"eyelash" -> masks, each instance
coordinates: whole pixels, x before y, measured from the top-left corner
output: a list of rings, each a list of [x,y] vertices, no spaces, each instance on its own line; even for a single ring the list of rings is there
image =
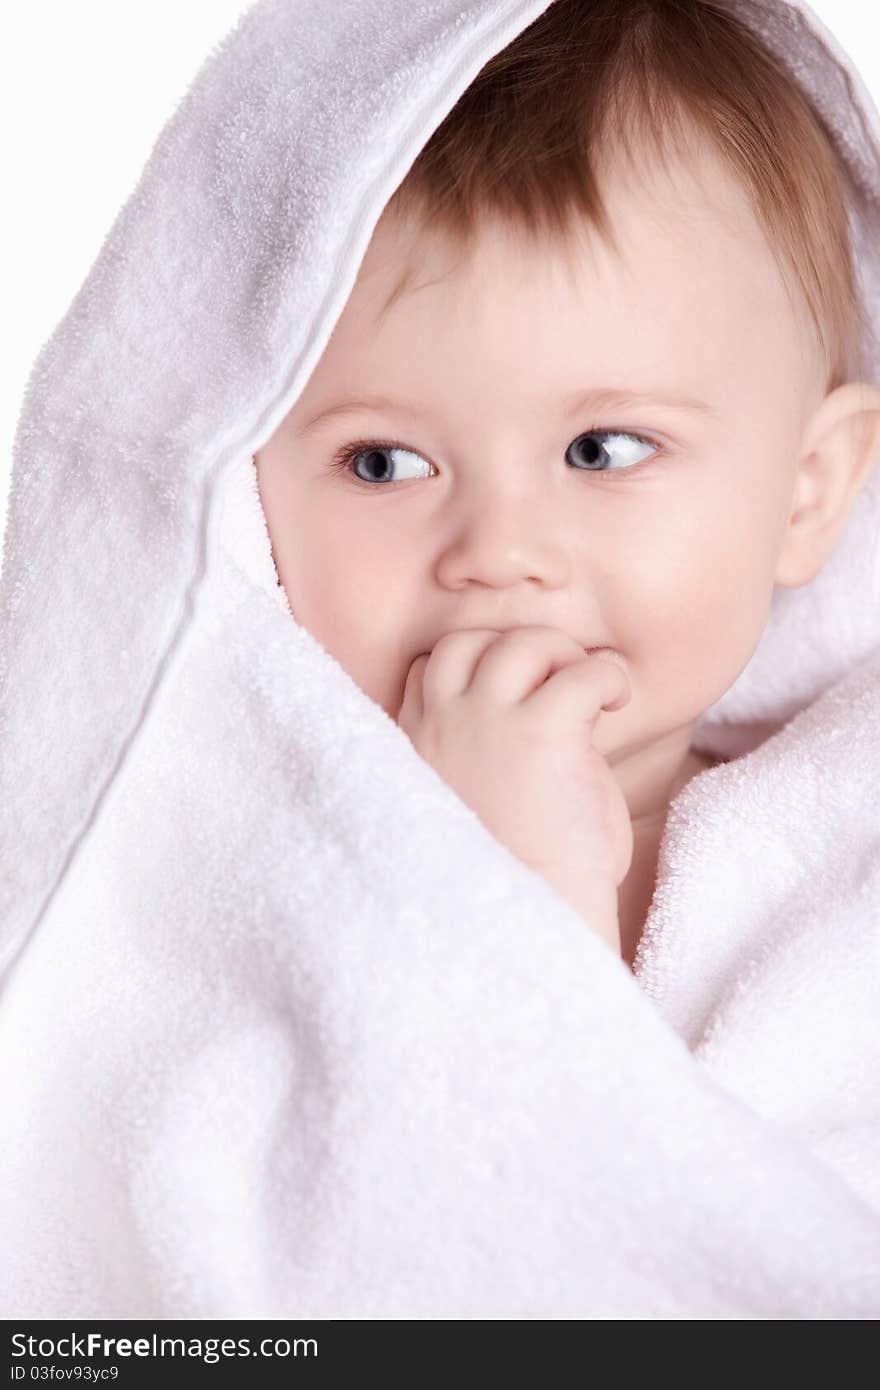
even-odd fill
[[[364,490],[376,492],[393,489],[406,482],[417,481],[414,479],[402,479],[395,482],[376,484],[367,482],[359,478],[349,469],[358,453],[372,449],[403,449],[409,452],[418,453],[411,446],[398,440],[380,439],[373,438],[353,441],[344,445],[333,455],[328,467],[332,474],[351,472],[351,481]],[[580,432],[574,439],[586,434],[627,437],[652,448],[655,452],[653,456],[623,469],[596,470],[592,475],[588,469],[580,470],[592,476],[604,476],[623,473],[628,474],[637,473],[657,462],[658,457],[663,457],[667,451],[663,444],[654,438],[631,430],[612,427],[599,428],[594,427]]]

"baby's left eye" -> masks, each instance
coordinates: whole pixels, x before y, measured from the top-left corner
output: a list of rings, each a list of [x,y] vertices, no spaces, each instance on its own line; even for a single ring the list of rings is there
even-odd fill
[[[578,436],[566,450],[566,460],[582,471],[603,473],[620,471],[621,467],[634,466],[644,461],[645,456],[658,452],[658,445],[649,439],[629,432],[606,430],[590,430]],[[621,465],[615,466],[610,463],[609,441],[613,443],[615,455],[621,460]],[[647,450],[647,455],[635,456],[640,448]]]

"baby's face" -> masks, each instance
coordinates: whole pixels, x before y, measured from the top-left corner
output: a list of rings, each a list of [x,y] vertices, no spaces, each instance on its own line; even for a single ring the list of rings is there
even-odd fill
[[[794,309],[745,195],[704,145],[699,166],[678,164],[637,181],[621,169],[602,185],[624,257],[621,262],[586,232],[572,262],[557,244],[531,245],[500,223],[488,223],[468,260],[434,236],[415,236],[386,218],[377,227],[350,299],[302,396],[257,457],[259,485],[279,575],[294,614],[375,701],[396,719],[411,662],[450,630],[553,625],[586,646],[612,646],[627,661],[633,697],[623,710],[600,714],[593,740],[612,765],[686,741],[697,717],[729,687],[746,664],[764,628],[790,507],[802,429],[822,395],[805,310]],[[416,282],[382,314],[391,287],[415,257]],[[355,456],[343,470],[332,461],[342,449]]]

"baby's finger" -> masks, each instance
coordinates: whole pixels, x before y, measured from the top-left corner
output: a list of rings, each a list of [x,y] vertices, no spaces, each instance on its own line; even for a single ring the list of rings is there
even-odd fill
[[[488,647],[478,665],[470,685],[470,692],[479,698],[510,705],[523,702],[543,685],[550,676],[573,663],[583,662],[585,654],[581,644],[560,629],[542,625],[529,625],[506,630]]]
[[[593,723],[604,709],[611,712],[621,709],[629,702],[632,692],[628,672],[622,659],[604,649],[595,653],[585,655],[582,661],[564,667],[549,678],[525,703],[529,716],[542,720],[570,719],[580,723]]]
[[[403,728],[411,728],[422,719],[424,712],[422,688],[424,671],[429,658],[428,654],[420,654],[411,664],[406,678],[403,697],[397,717],[397,724]]]
[[[483,628],[453,630],[439,638],[431,652],[422,679],[422,691],[423,709],[445,702],[467,690],[471,683],[474,672],[485,652],[502,635],[499,630]]]

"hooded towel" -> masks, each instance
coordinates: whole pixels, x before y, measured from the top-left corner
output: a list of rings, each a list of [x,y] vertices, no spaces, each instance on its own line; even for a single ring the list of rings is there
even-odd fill
[[[546,0],[258,0],[208,58],[160,136],[74,301],[33,365],[16,434],[0,597],[0,1312],[7,1318],[872,1318],[880,1314],[880,476],[860,494],[836,553],[811,585],[775,593],[767,629],[747,668],[699,724],[696,747],[727,759],[686,784],[668,811],[653,901],[632,973],[550,886],[507,851],[293,615],[275,570],[252,459],[295,403],[330,337],[381,212],[427,140],[484,64],[546,8]],[[854,66],[804,3],[726,1],[799,76],[832,129],[844,162],[862,292],[875,325],[880,315],[880,121]],[[393,854],[377,854],[375,827],[394,822],[407,815]]]

